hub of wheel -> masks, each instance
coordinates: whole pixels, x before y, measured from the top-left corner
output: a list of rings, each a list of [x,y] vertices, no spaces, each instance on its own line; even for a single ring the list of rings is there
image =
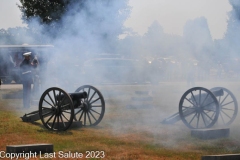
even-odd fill
[[[203,111],[202,107],[198,106],[196,108],[196,112],[199,113],[203,112]]]
[[[91,106],[89,102],[85,101],[83,104],[83,110],[87,112],[91,109]]]
[[[54,108],[56,107],[52,107],[52,111],[54,115],[58,116],[61,115],[62,111],[60,107]]]

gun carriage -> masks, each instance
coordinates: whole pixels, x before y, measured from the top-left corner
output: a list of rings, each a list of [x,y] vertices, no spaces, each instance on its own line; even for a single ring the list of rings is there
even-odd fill
[[[73,122],[81,122],[83,126],[94,126],[99,124],[102,119],[104,115],[105,109],[105,102],[103,97],[100,91],[96,88],[87,84],[76,89],[75,93],[68,93],[62,89],[57,87],[53,87],[48,89],[41,95],[38,107],[39,110],[26,114],[20,118],[25,122],[33,122],[41,119],[42,123],[47,129],[57,131],[62,131],[66,130],[70,127]]]
[[[195,87],[186,91],[182,96],[179,103],[179,112],[174,114],[167,118],[162,121],[163,124],[173,124],[181,120],[188,128],[193,129],[200,129],[213,127],[215,125],[221,126],[225,126],[229,125],[233,122],[237,115],[238,111],[238,104],[236,99],[232,92],[225,88],[221,87],[216,87],[209,90],[205,88],[201,87]]]

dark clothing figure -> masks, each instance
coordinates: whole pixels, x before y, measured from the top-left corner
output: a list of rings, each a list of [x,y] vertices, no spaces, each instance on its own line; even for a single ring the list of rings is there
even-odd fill
[[[32,73],[33,71],[32,75],[33,73],[33,87],[32,91],[35,98],[38,96],[40,89],[40,84],[39,71],[39,67],[38,69],[39,62],[36,56],[35,56],[32,62],[33,68]]]
[[[33,81],[29,80],[24,80],[26,81],[22,81],[23,87],[23,102],[24,108],[30,108],[31,100],[31,96],[30,98],[31,94],[31,82]]]
[[[31,99],[31,92],[32,76],[32,66],[30,60],[30,55],[26,56],[25,57],[25,58],[20,65],[20,67],[22,72],[22,76],[23,92],[23,104],[24,108],[28,108],[30,107]]]
[[[20,65],[20,66],[22,73],[22,80],[25,81],[31,79],[32,79],[32,66],[29,58],[29,61],[28,59],[24,59]]]

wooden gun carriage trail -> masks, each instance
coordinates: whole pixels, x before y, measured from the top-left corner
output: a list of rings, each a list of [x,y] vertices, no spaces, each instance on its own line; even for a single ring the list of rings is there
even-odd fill
[[[204,129],[214,127],[214,126],[221,127],[230,125],[235,119],[237,115],[238,111],[238,104],[236,99],[233,93],[227,89],[222,87],[216,87],[209,90],[205,88],[201,87],[195,87],[186,91],[182,96],[179,103],[179,112],[178,112],[167,118],[162,121],[163,124],[173,124],[181,120],[188,128],[193,129]]]
[[[38,106],[39,110],[26,114],[21,117],[24,122],[33,122],[41,119],[42,123],[47,129],[55,131],[64,131],[68,129],[73,123],[80,123],[81,126],[93,126],[98,125],[101,121],[104,115],[105,109],[105,102],[103,97],[100,91],[96,88],[90,85],[85,85],[78,88],[72,93],[68,93],[62,89],[57,87],[53,87],[49,88],[41,95]]]

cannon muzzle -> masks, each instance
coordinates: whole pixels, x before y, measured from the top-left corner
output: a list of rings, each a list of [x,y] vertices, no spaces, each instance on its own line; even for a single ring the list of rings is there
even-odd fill
[[[84,98],[87,98],[87,93],[85,92],[76,92],[72,93],[69,93],[69,94],[73,101]]]
[[[210,91],[214,94],[215,97],[223,96],[224,94],[223,89],[215,89],[213,90]]]

